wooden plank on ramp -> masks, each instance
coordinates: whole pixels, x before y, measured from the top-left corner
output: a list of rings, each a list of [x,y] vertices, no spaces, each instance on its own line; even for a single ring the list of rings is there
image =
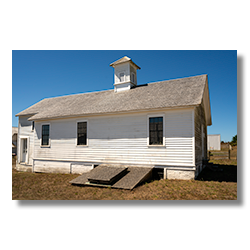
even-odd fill
[[[140,183],[146,180],[152,176],[152,172],[153,168],[137,167],[129,167],[128,169],[128,173],[122,178],[118,181],[112,186],[114,188],[129,189],[131,190]]]
[[[107,166],[103,168],[99,168],[99,171],[91,172],[90,176],[88,177],[88,181],[91,183],[102,184],[111,185],[121,178],[122,176],[126,174],[127,167],[117,167]]]
[[[100,170],[104,168],[104,166],[99,166],[95,168],[88,172],[84,173],[80,176],[79,176],[76,178],[70,181],[69,183],[73,184],[82,185],[86,183],[87,181],[88,183],[88,178],[92,175],[90,174],[94,174]]]

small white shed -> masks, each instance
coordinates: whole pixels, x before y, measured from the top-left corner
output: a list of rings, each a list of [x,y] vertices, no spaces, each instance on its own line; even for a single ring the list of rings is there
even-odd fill
[[[208,140],[207,141],[208,145],[207,146],[208,150],[221,150],[221,138],[220,134],[215,134],[213,135],[209,135],[207,136]]]

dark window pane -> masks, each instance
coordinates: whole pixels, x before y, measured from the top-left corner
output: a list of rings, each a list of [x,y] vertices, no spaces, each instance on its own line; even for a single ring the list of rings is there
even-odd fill
[[[49,145],[49,125],[42,125],[42,145]]]
[[[78,122],[77,127],[77,145],[87,145],[87,122]]]
[[[43,136],[42,139],[42,145],[49,145],[49,136]]]
[[[153,118],[149,118],[149,144],[152,145],[163,145],[163,117],[151,117]]]

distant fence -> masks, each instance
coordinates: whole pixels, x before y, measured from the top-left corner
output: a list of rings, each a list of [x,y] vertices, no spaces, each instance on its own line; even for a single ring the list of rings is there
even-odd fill
[[[231,150],[227,150],[229,151],[210,151],[208,152],[209,156],[209,159],[213,158],[214,160],[221,159],[231,159]]]
[[[226,159],[237,160],[237,145],[235,146],[230,146],[228,143],[227,146],[222,145],[221,150],[209,150],[208,153],[208,158],[209,160]]]

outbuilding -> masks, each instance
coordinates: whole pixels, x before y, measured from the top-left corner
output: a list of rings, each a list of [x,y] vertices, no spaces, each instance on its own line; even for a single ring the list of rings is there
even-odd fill
[[[126,56],[110,64],[114,69],[114,89],[103,91],[49,98],[44,99],[19,113],[18,138],[17,167],[31,167],[34,172],[82,173],[102,164],[144,166],[157,168],[164,173],[164,178],[175,179],[194,179],[202,169],[207,158],[207,126],[212,125],[208,81],[208,75],[202,75],[145,84],[137,86],[137,71],[141,68]]]
[[[208,146],[207,144],[208,150],[221,150],[221,138],[220,134],[210,134],[212,135],[208,135],[208,141],[207,139]]]

